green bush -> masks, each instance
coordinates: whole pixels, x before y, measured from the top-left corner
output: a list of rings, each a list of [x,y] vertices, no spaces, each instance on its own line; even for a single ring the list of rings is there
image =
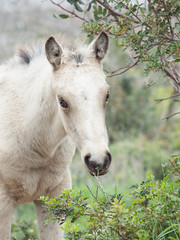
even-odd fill
[[[64,190],[62,194],[59,198],[40,197],[44,202],[45,206],[51,214],[51,218],[47,219],[46,224],[51,220],[56,221],[60,224],[65,223],[62,227],[65,232],[65,239],[82,239],[95,239],[99,240],[103,239],[123,239],[134,240],[138,239],[143,240],[149,239],[164,240],[166,239],[177,240],[180,236],[179,232],[180,228],[180,214],[179,210],[180,204],[179,196],[180,196],[179,182],[180,166],[180,156],[173,156],[163,167],[163,180],[157,181],[149,172],[147,175],[147,179],[141,183],[132,186],[129,194],[122,194],[116,193],[112,195],[105,193],[97,177],[97,181],[99,186],[94,194],[88,186],[90,195],[84,191],[70,190]]]
[[[37,240],[37,234],[36,225],[36,221],[19,221],[17,222],[13,222],[12,227],[12,235],[11,240]]]

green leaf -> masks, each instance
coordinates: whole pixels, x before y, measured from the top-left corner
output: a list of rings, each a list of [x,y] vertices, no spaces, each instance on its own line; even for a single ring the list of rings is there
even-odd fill
[[[102,8],[99,4],[98,9],[98,13],[101,14],[102,14]]]
[[[175,62],[180,62],[180,59],[176,59],[176,60],[173,61]]]
[[[102,13],[104,17],[105,16],[107,12],[107,9],[105,7]]]
[[[87,10],[88,11],[90,11],[92,4],[96,1],[92,0],[89,4]]]
[[[80,0],[78,0],[78,3],[82,5],[84,5],[84,2]]]
[[[69,15],[64,14],[60,14],[59,17],[63,19],[65,19],[69,18]]]
[[[74,0],[67,0],[67,2],[69,2],[72,6],[74,4]]]
[[[75,9],[80,12],[83,12],[83,10],[77,2],[73,5],[75,5]]]
[[[143,15],[146,11],[146,8],[142,7],[141,6],[140,10]]]
[[[91,2],[88,6],[87,11],[90,11],[91,7]]]
[[[164,235],[165,236],[172,232],[176,231],[178,224],[174,224],[176,225],[173,225],[167,228],[162,232],[161,232],[157,238],[157,240],[164,239]]]

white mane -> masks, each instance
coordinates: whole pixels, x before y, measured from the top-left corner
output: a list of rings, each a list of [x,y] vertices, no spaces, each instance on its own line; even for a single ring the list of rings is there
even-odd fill
[[[92,49],[88,48],[87,46],[80,43],[76,40],[67,41],[67,40],[64,35],[57,35],[53,37],[56,39],[56,40],[61,46],[64,51],[62,52],[64,53],[63,58],[62,57],[64,63],[66,63],[70,61],[74,62],[76,64],[81,64],[87,62],[87,60],[92,54]],[[45,44],[46,40],[45,39],[37,41],[35,44],[19,47],[14,57],[9,60],[9,61],[5,62],[4,67],[7,69],[11,69],[11,71],[13,67],[17,67],[17,65],[30,65],[33,61],[42,56],[46,57],[45,50]]]

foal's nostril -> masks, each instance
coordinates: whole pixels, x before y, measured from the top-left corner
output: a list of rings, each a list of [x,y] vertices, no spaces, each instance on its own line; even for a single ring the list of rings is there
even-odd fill
[[[86,155],[85,154],[84,161],[85,163],[90,172],[93,176],[96,175],[96,176],[99,175],[99,171],[102,167],[102,165],[97,163],[97,162],[92,160],[91,158],[91,154],[90,153]]]
[[[110,152],[107,151],[106,154],[106,158],[105,156],[103,167],[106,169],[110,166],[112,157],[111,156]]]
[[[91,154],[90,153],[88,154],[84,157],[84,161],[87,166],[89,166],[90,162]]]

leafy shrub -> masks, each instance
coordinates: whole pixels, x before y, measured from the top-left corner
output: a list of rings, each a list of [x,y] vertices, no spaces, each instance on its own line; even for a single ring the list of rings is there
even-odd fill
[[[58,16],[64,19],[74,17],[83,20],[83,30],[90,36],[100,33],[103,30],[107,32],[111,37],[115,39],[115,43],[119,49],[130,50],[132,54],[131,57],[131,64],[129,64],[125,67],[120,66],[111,72],[110,77],[122,74],[141,62],[145,64],[144,70],[147,75],[151,72],[162,72],[169,78],[174,81],[177,89],[180,85],[180,76],[178,71],[176,71],[177,64],[180,60],[180,40],[179,35],[180,23],[179,19],[180,9],[179,0],[158,0],[138,1],[122,0],[118,1],[108,0],[87,1],[79,0],[67,0],[67,6],[65,6],[52,0],[50,1],[65,13]],[[153,85],[159,80],[155,80],[149,85]]]
[[[35,221],[30,222],[28,221],[20,221],[16,222],[13,222],[12,227],[12,235],[11,239],[14,240],[37,240],[37,236],[36,225]]]
[[[64,190],[62,194],[59,198],[40,197],[44,201],[45,207],[49,210],[51,217],[46,221],[47,225],[50,220],[57,221],[61,224],[65,224],[61,227],[65,230],[65,239],[95,239],[99,240],[104,239],[123,239],[134,240],[138,239],[142,240],[151,239],[164,240],[166,239],[177,240],[180,236],[179,232],[180,228],[180,214],[179,210],[180,202],[179,198],[180,194],[180,189],[178,188],[180,184],[179,180],[180,168],[180,156],[173,156],[163,167],[163,172],[164,176],[162,181],[156,181],[154,177],[149,172],[147,175],[147,179],[141,183],[132,186],[129,194],[122,194],[116,193],[112,195],[105,193],[97,177],[97,179],[99,186],[94,194],[88,186],[88,188],[91,194],[91,198],[85,191],[69,190]]]

